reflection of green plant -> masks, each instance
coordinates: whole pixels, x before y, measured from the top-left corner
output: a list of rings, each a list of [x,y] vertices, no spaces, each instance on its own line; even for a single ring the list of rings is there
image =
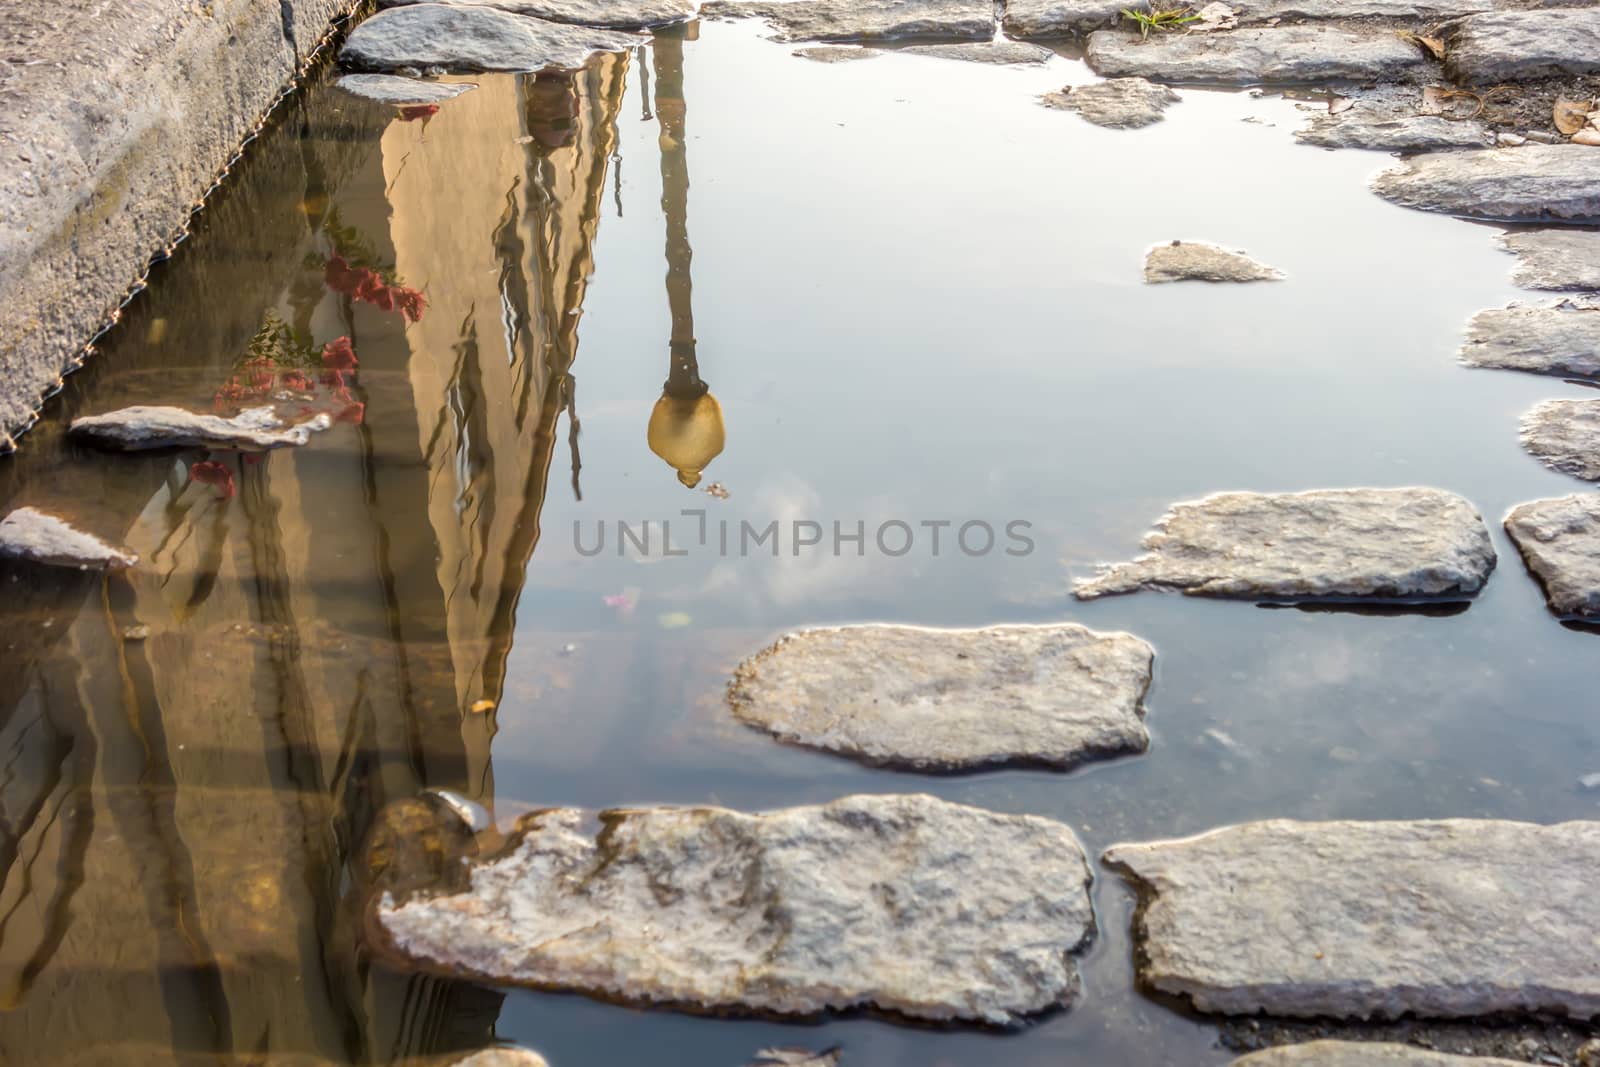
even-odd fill
[[[1141,39],[1147,38],[1152,30],[1163,32],[1171,30],[1187,23],[1199,20],[1199,16],[1191,13],[1189,7],[1157,9],[1152,1],[1147,12],[1125,9],[1121,12],[1123,16],[1135,22],[1139,27]]]
[[[299,335],[273,311],[269,310],[264,313],[262,324],[247,346],[247,352],[238,365],[246,365],[262,361],[269,362],[281,368],[315,367],[320,349],[311,341]]]
[[[342,225],[337,207],[330,211],[323,224],[322,230],[328,237],[336,255],[350,267],[371,270],[387,285],[400,285],[401,281],[392,264],[386,263],[355,227]],[[327,257],[313,251],[306,259],[305,266],[307,270],[322,270]]]

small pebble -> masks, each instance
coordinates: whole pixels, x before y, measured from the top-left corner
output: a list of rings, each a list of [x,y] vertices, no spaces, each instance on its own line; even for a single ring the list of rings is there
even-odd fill
[[[138,624],[129,626],[123,629],[122,636],[125,641],[134,642],[143,641],[149,638],[151,631],[149,625]]]
[[[1499,145],[1507,147],[1513,147],[1522,145],[1527,143],[1528,139],[1525,137],[1514,133],[1502,132],[1497,135],[1496,141]]]

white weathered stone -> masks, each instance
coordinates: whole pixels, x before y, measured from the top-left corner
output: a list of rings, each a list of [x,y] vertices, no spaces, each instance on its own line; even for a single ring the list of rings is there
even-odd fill
[[[1446,1054],[1402,1044],[1352,1041],[1322,1040],[1262,1050],[1234,1060],[1229,1067],[1526,1067],[1521,1062],[1497,1058]]]
[[[825,1067],[836,1067],[841,1057],[841,1050],[837,1048],[819,1052],[801,1048],[785,1047],[759,1050],[754,1059],[747,1067]]]
[[[1523,147],[1428,153],[1407,159],[1375,176],[1371,185],[1378,194],[1404,206],[1474,217],[1515,221],[1579,222],[1600,217],[1600,153],[1582,145],[1529,145]]]
[[[452,1061],[449,1067],[549,1067],[545,1058],[533,1051],[517,1047],[498,1047],[478,1051],[470,1054],[463,1058]]]
[[[1241,23],[1256,23],[1271,19],[1294,20],[1317,20],[1366,18],[1399,19],[1422,21],[1491,10],[1494,5],[1493,0],[1229,0],[1238,11]]]
[[[1148,553],[1130,562],[1110,565],[1095,577],[1076,582],[1075,593],[1081,600],[1144,589],[1177,590],[1192,595],[1240,598],[1362,598],[1409,599],[1470,596],[1480,590],[1497,562],[1488,531],[1476,507],[1453,493],[1427,488],[1321,490],[1297,493],[1228,492],[1176,505],[1142,542]]]
[[[407,67],[438,67],[451,72],[504,71],[537,71],[549,68],[576,69],[595,53],[627,50],[645,39],[636,35],[525,17],[486,7],[422,3],[382,11],[355,27],[340,52],[341,62],[354,69],[384,71]]]
[[[1045,63],[1056,54],[1049,49],[1028,43],[1000,39],[986,42],[915,45],[896,50],[906,54],[993,65],[1031,65]]]
[[[525,816],[506,850],[470,868],[470,888],[456,894],[378,900],[372,918],[383,950],[433,972],[701,1010],[811,1015],[834,1009],[869,1007],[926,1020],[963,1020],[1000,1025],[1071,1002],[1079,986],[1072,955],[1093,933],[1089,866],[1070,828],[1044,818],[994,813],[922,796],[879,795],[752,815],[714,808],[615,810],[594,815],[560,808]]]
[[[1521,423],[1522,443],[1527,450],[1551,469],[1590,481],[1600,481],[1600,399],[1556,399],[1538,404],[1524,416]]]
[[[1293,134],[1298,142],[1327,148],[1414,151],[1485,147],[1494,142],[1488,127],[1476,120],[1455,120],[1433,115],[1379,115],[1367,111],[1358,106],[1342,113],[1320,112],[1313,115],[1305,127]]]
[[[709,0],[700,7],[703,17],[726,18],[761,18],[775,26],[781,39],[843,42],[927,37],[990,40],[995,30],[994,5],[986,0]]]
[[[81,569],[123,569],[137,564],[138,556],[128,550],[116,547],[92,535],[77,529],[62,519],[31,507],[24,507],[13,511],[0,522],[0,556],[53,566],[73,567]]]
[[[230,418],[163,406],[133,406],[105,414],[75,418],[70,425],[70,434],[106,447],[127,451],[180,447],[194,447],[248,451],[260,451],[306,444],[311,434],[328,429],[332,423],[326,412],[294,425],[286,424],[270,406],[247,409]]]
[[[611,29],[632,30],[661,26],[692,19],[696,12],[695,0],[379,0],[380,8],[404,6],[420,3],[441,3],[453,6],[492,8],[514,14],[533,17],[547,21]]]
[[[1142,699],[1150,683],[1153,651],[1144,641],[1125,633],[1098,633],[1073,623],[1048,626],[1006,626],[972,630],[936,630],[898,626],[866,626],[810,630],[787,636],[739,666],[729,688],[728,699],[736,717],[785,741],[861,758],[869,762],[925,769],[969,769],[1005,763],[1031,763],[1065,767],[1091,759],[1145,750],[1150,742],[1143,721]]]
[[[820,45],[798,48],[793,51],[793,55],[817,62],[829,64],[853,62],[859,60],[875,59],[887,54],[883,49],[835,45]]]
[[[1498,11],[1471,15],[1452,22],[1441,32],[1446,44],[1445,71],[1453,80],[1470,84],[1494,84],[1600,72],[1600,9],[1574,7],[1525,11]]]
[[[1285,276],[1281,271],[1257,261],[1241,251],[1232,251],[1207,242],[1174,241],[1154,246],[1147,252],[1144,270],[1144,281],[1154,284],[1190,280],[1217,283],[1238,283],[1281,280]]]
[[[1541,290],[1600,291],[1600,230],[1551,229],[1503,234],[1499,239],[1502,248],[1518,257],[1518,262],[1512,280],[1521,287]]]
[[[1461,361],[1468,366],[1513,370],[1552,375],[1600,378],[1600,308],[1566,300],[1555,307],[1517,306],[1481,311],[1469,322],[1467,339],[1459,353]]]
[[[1091,30],[1114,26],[1123,19],[1122,10],[1130,5],[1124,0],[1006,0],[1002,25],[1006,34],[1018,38],[1056,38],[1086,33]]]
[[[1542,584],[1551,609],[1559,615],[1586,618],[1600,617],[1600,492],[1530,502],[1513,508],[1505,520],[1506,530],[1519,549],[1527,565]]]
[[[1078,112],[1087,122],[1110,128],[1140,128],[1161,121],[1166,107],[1180,100],[1179,96],[1168,87],[1152,83],[1142,78],[1131,77],[1109,79],[1076,87],[1068,86],[1040,97],[1044,106]]]
[[[1140,76],[1164,82],[1244,85],[1259,83],[1317,83],[1342,80],[1407,81],[1424,75],[1428,63],[1419,49],[1388,31],[1307,24],[1203,34],[1157,33],[1145,39],[1124,30],[1099,30],[1088,36],[1087,61],[1102,76]]]
[[[452,83],[421,81],[416,79],[383,74],[357,74],[340,77],[336,83],[339,89],[375,102],[395,106],[408,106],[438,104],[452,99],[477,87],[469,83]]]
[[[1413,1015],[1471,1019],[1499,1012],[1553,1012],[1588,1018],[1600,1013],[1600,896],[1593,887],[1600,860],[1600,822],[1572,822],[1550,826],[1491,820],[1426,821],[1306,823],[1279,819],[1230,827],[1183,840],[1113,846],[1104,859],[1140,884],[1145,900],[1138,928],[1142,979],[1157,991],[1187,998],[1202,1012],[1367,1019]]]

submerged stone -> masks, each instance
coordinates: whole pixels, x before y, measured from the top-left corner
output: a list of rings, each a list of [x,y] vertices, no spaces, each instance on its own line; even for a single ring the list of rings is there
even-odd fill
[[[843,42],[927,37],[987,40],[993,36],[995,27],[994,5],[986,0],[709,0],[701,6],[702,17],[762,18],[777,28],[781,39]]]
[[[105,414],[75,418],[70,425],[70,435],[107,447],[124,451],[185,447],[254,451],[306,445],[312,433],[328,429],[333,421],[325,412],[295,425],[284,422],[270,406],[251,408],[229,418],[164,406],[133,406]]]
[[[1375,176],[1371,187],[1380,195],[1404,206],[1481,218],[1520,221],[1574,222],[1600,217],[1600,152],[1582,145],[1560,144],[1424,154],[1407,159]]]
[[[1260,83],[1317,83],[1346,80],[1399,81],[1414,80],[1427,70],[1427,62],[1418,48],[1387,31],[1324,26],[1312,24],[1197,34],[1158,34],[1142,40],[1137,34],[1120,30],[1099,30],[1088,36],[1087,57],[1090,67],[1103,76],[1140,76],[1164,82],[1242,85]]]
[[[1559,399],[1544,402],[1534,407],[1522,418],[1521,431],[1524,447],[1551,469],[1590,481],[1600,481],[1600,400]]]
[[[1143,721],[1142,699],[1150,683],[1153,652],[1147,643],[1126,633],[1099,633],[1075,624],[1047,626],[1008,626],[971,630],[935,630],[898,626],[867,626],[812,630],[790,635],[740,665],[729,687],[729,701],[736,717],[785,741],[898,767],[949,770],[1026,762],[1064,768],[1094,758],[1144,751],[1150,742]]]
[[[1552,229],[1504,234],[1499,239],[1502,248],[1518,257],[1518,263],[1513,275],[1513,282],[1524,288],[1545,290],[1600,291],[1600,230]]]
[[[537,71],[549,68],[577,69],[594,53],[626,50],[644,40],[635,35],[526,17],[486,7],[422,3],[383,10],[355,27],[340,52],[341,63],[356,69],[381,71],[409,67],[439,67],[451,72],[503,71]]]
[[[1342,113],[1321,112],[1314,114],[1306,126],[1294,134],[1296,141],[1327,148],[1411,151],[1485,147],[1493,142],[1492,135],[1487,126],[1476,120],[1454,120],[1435,115],[1387,115],[1368,112],[1358,106]]]
[[[1181,98],[1168,87],[1154,84],[1142,78],[1130,77],[1109,79],[1076,87],[1068,86],[1059,91],[1044,95],[1040,100],[1045,106],[1078,112],[1087,122],[1110,128],[1139,128],[1162,121],[1164,109]]]
[[[64,520],[32,507],[24,507],[13,511],[0,522],[0,556],[46,565],[87,569],[125,569],[139,562],[136,554],[108,543],[95,536],[79,530]]]
[[[384,74],[357,74],[343,76],[335,83],[339,89],[378,103],[396,106],[410,106],[443,103],[477,87],[473,84],[432,82]]]
[[[613,29],[644,29],[688,20],[694,17],[696,10],[693,0],[378,0],[381,8],[404,6],[420,3],[441,3],[451,6],[492,8],[514,14],[533,17],[547,21]]]
[[[878,58],[885,54],[885,50],[853,46],[821,45],[804,47],[795,50],[792,54],[818,62],[831,64]]]
[[[1144,270],[1145,282],[1153,284],[1190,280],[1218,283],[1238,283],[1281,280],[1285,276],[1281,271],[1257,261],[1240,251],[1231,251],[1211,243],[1190,241],[1174,241],[1152,247],[1147,253]]]
[[[578,809],[553,809],[524,816],[508,848],[469,867],[470,887],[452,894],[378,899],[372,916],[384,950],[427,971],[693,1010],[813,1015],[830,1010],[873,1008],[923,1020],[961,1020],[1002,1026],[1073,1001],[1079,984],[1071,955],[1087,943],[1094,931],[1087,860],[1070,828],[1044,818],[995,813],[919,795],[879,795],[752,815],[716,808],[651,808],[600,812],[597,826]]]
[[[1230,492],[1176,505],[1142,542],[1148,553],[1132,561],[1104,567],[1099,575],[1075,583],[1075,595],[1082,600],[1146,589],[1182,591],[1187,594],[1231,598],[1343,598],[1416,599],[1472,596],[1482,588],[1497,561],[1484,520],[1471,503],[1453,493],[1427,488],[1317,490],[1298,493]]]
[[[1321,1040],[1269,1049],[1249,1054],[1233,1061],[1230,1067],[1525,1067],[1521,1062],[1498,1058],[1447,1054],[1402,1044],[1359,1041]]]
[[[1552,375],[1600,378],[1600,308],[1573,301],[1547,307],[1515,306],[1478,312],[1469,323],[1467,339],[1459,353],[1461,361],[1468,366],[1513,370]]]
[[[1497,11],[1467,16],[1452,23],[1441,32],[1446,44],[1445,69],[1451,79],[1469,84],[1493,84],[1600,72],[1600,8],[1578,6],[1520,11]]]
[[[897,51],[907,54],[994,65],[1033,65],[1047,62],[1055,53],[1041,46],[1021,42],[1001,40],[987,42],[938,44],[908,46]]]
[[[1600,857],[1600,822],[1571,822],[1549,826],[1494,820],[1307,823],[1285,820],[1248,823],[1181,840],[1113,846],[1104,857],[1139,885],[1145,901],[1135,934],[1141,946],[1143,981],[1160,992],[1188,998],[1202,1012],[1350,1019],[1397,1018],[1406,1015],[1471,1019],[1500,1012],[1551,1012],[1585,1018],[1600,1014],[1600,970],[1595,967],[1595,933],[1600,927],[1600,895],[1593,892],[1594,868]]]
[[[1505,520],[1506,531],[1518,547],[1528,567],[1543,586],[1550,608],[1558,615],[1582,618],[1600,617],[1600,492],[1530,502],[1513,508]]]
[[[807,1067],[836,1067],[841,1058],[841,1050],[837,1048],[819,1052],[801,1048],[789,1047],[785,1048],[769,1048],[758,1051],[755,1057],[747,1067]]]

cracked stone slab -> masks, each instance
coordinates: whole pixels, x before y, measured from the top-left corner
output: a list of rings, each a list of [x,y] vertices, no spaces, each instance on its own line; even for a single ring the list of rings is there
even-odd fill
[[[1475,506],[1453,493],[1431,488],[1362,489],[1281,493],[1229,492],[1175,505],[1142,542],[1147,553],[1132,561],[1104,566],[1097,576],[1076,582],[1074,594],[1084,600],[1145,589],[1168,590],[1213,597],[1283,599],[1430,599],[1474,596],[1484,585],[1497,562],[1489,532]]]
[[[914,38],[936,38],[989,40],[995,32],[994,5],[986,0],[709,0],[701,6],[701,16],[713,18],[761,18],[777,28],[779,39],[845,42]]]
[[[1143,276],[1147,283],[1155,284],[1189,280],[1217,283],[1239,283],[1282,280],[1286,275],[1277,269],[1254,260],[1242,251],[1234,251],[1206,242],[1174,241],[1154,246],[1147,252]]]
[[[1076,87],[1069,86],[1041,97],[1041,103],[1048,107],[1076,112],[1088,122],[1108,128],[1140,128],[1163,120],[1166,107],[1181,100],[1178,94],[1167,87],[1136,77],[1109,79]]]
[[[1150,683],[1153,649],[1145,642],[1127,633],[1099,633],[1074,624],[1046,626],[1007,626],[970,630],[936,630],[902,626],[866,626],[811,630],[789,635],[738,666],[729,687],[728,700],[736,718],[785,741],[882,764],[915,769],[955,770],[1016,763],[1068,767],[1091,759],[1145,751],[1149,743],[1141,703]]]
[[[1412,81],[1425,74],[1429,66],[1420,49],[1387,31],[1336,27],[1312,24],[1236,30],[1221,33],[1153,35],[1143,40],[1136,34],[1120,30],[1098,30],[1088,37],[1087,60],[1091,68],[1103,76],[1140,76],[1164,82],[1240,85],[1263,83],[1318,83],[1334,81]]]
[[[1600,400],[1556,399],[1538,404],[1524,416],[1521,423],[1521,437],[1524,448],[1551,469],[1589,481],[1600,481]]]
[[[282,421],[271,406],[247,409],[230,418],[163,406],[132,406],[111,413],[75,418],[70,425],[70,435],[107,448],[125,451],[186,447],[255,451],[306,445],[312,433],[326,430],[333,424],[325,412],[293,426]]]
[[[1318,112],[1293,136],[1301,143],[1327,148],[1396,151],[1424,151],[1465,148],[1483,148],[1493,143],[1493,135],[1487,126],[1476,120],[1455,120],[1429,115],[1386,115],[1367,112],[1358,106],[1344,113]]]
[[[431,82],[385,74],[356,74],[340,77],[335,84],[339,89],[378,103],[395,106],[411,106],[443,103],[475,88],[474,84]]]
[[[1559,615],[1577,618],[1600,618],[1600,493],[1587,493],[1526,503],[1513,508],[1504,522],[1508,534],[1518,547],[1528,567],[1543,587],[1551,610]]]
[[[1231,4],[1237,9],[1241,23],[1263,22],[1272,19],[1295,20],[1318,20],[1366,18],[1417,21],[1438,19],[1493,10],[1494,0],[1239,0]]]
[[[1144,902],[1135,933],[1142,952],[1141,980],[1158,991],[1187,998],[1202,1012],[1348,1019],[1397,1018],[1403,1015],[1469,1019],[1500,1012],[1546,1012],[1587,1018],[1600,1013],[1600,969],[1595,965],[1600,901],[1592,886],[1600,852],[1600,822],[1572,822],[1548,826],[1497,820],[1452,819],[1435,821],[1333,822],[1263,821],[1221,829],[1188,839],[1113,846],[1104,859],[1140,886]]]
[[[1496,11],[1468,16],[1454,21],[1440,31],[1446,44],[1445,71],[1455,81],[1471,84],[1495,84],[1600,72],[1600,8],[1567,7],[1522,11]]]
[[[431,972],[696,1011],[813,1016],[831,1010],[870,1008],[918,1019],[1004,1025],[1072,1002],[1079,986],[1073,955],[1094,932],[1089,865],[1070,827],[1044,818],[996,813],[920,795],[876,795],[751,815],[718,808],[653,808],[600,811],[597,823],[576,809],[552,809],[524,816],[506,849],[469,867],[467,888],[442,895],[380,896],[370,916],[383,951]]]
[[[1405,160],[1376,176],[1371,183],[1375,193],[1407,207],[1473,217],[1512,221],[1579,222],[1600,217],[1600,152],[1583,145],[1562,144],[1422,154]]]
[[[1354,1041],[1320,1040],[1263,1050],[1235,1059],[1229,1067],[1526,1067],[1521,1062],[1498,1058],[1447,1054],[1402,1044]]]
[[[536,19],[487,7],[421,3],[382,10],[353,29],[339,54],[343,65],[359,70],[390,71],[403,67],[438,67],[453,73],[488,71],[537,71],[549,68],[576,69],[591,56],[604,51],[624,51],[646,40],[638,35]]]
[[[1600,290],[1600,230],[1549,229],[1545,230],[1504,234],[1499,237],[1500,246],[1517,257],[1518,262],[1513,275],[1514,283],[1524,288],[1544,290],[1591,291]]]
[[[491,8],[513,14],[532,17],[551,22],[620,30],[636,30],[667,25],[692,19],[696,13],[695,0],[379,0],[379,8],[406,6],[419,3],[441,3],[449,6]]]
[[[1517,306],[1481,311],[1468,323],[1468,336],[1459,353],[1461,362],[1468,366],[1583,378],[1600,378],[1600,309],[1575,301],[1564,301],[1554,306]]]
[[[114,546],[93,535],[80,530],[64,520],[33,507],[24,507],[13,511],[0,522],[0,556],[46,565],[84,569],[125,569],[138,563],[138,555],[126,549]]]
[[[1096,29],[1114,26],[1122,20],[1121,10],[1128,6],[1123,0],[1007,0],[1002,21],[1004,32],[1009,36],[1022,39],[1037,38],[1057,38],[1083,34]]]

